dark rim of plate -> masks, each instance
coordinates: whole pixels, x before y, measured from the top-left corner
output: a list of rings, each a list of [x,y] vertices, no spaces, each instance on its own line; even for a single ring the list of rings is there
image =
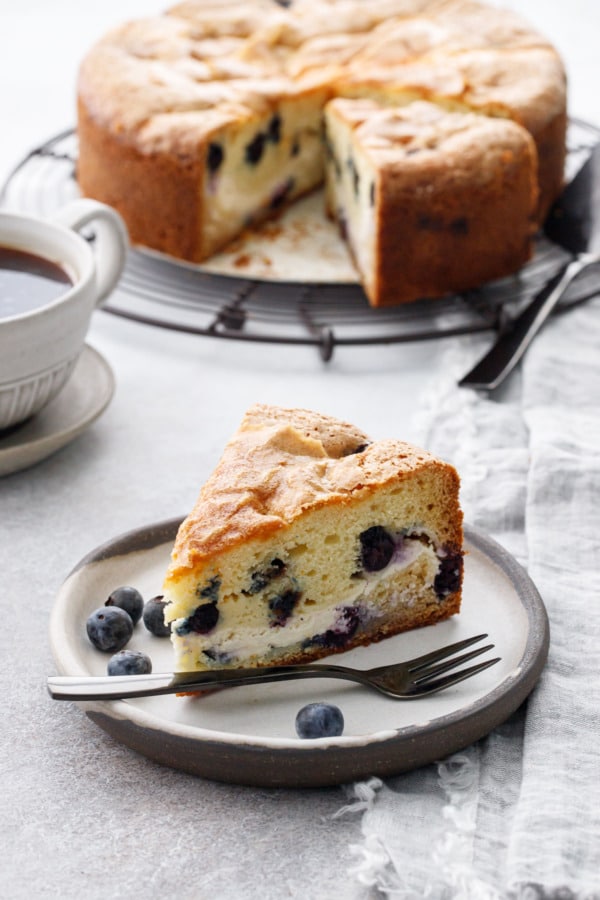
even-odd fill
[[[400,773],[439,760],[479,739],[508,718],[524,701],[535,685],[546,662],[550,637],[548,618],[542,599],[526,571],[500,544],[477,530],[465,525],[465,541],[481,553],[509,579],[519,597],[528,621],[527,638],[518,665],[481,698],[464,707],[421,724],[392,729],[388,732],[312,743],[299,740],[272,740],[243,735],[227,735],[175,723],[166,723],[142,706],[121,701],[98,701],[85,705],[87,715],[118,741],[156,762],[200,776],[233,783],[269,787],[319,787],[338,784],[373,775],[386,776]],[[119,535],[85,556],[67,579],[89,566],[172,543],[180,518],[160,522]],[[64,616],[68,605],[66,596],[53,612],[51,632],[64,640]],[[58,656],[56,660],[64,674],[77,674],[61,668]]]

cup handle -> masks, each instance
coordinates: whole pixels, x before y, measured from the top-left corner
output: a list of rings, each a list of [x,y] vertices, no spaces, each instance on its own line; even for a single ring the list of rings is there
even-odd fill
[[[51,219],[58,224],[76,230],[78,230],[93,220],[96,233],[94,249],[96,259],[96,306],[100,305],[116,286],[124,267],[129,243],[127,229],[121,217],[113,208],[92,199],[82,198],[72,202],[54,214]]]

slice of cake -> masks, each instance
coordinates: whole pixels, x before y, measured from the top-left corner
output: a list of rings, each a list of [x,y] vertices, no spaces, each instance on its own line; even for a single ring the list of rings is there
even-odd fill
[[[462,515],[458,501],[459,480],[455,469],[426,452],[397,440],[373,441],[352,425],[310,411],[257,405],[250,409],[201,492],[197,504],[179,529],[165,583],[166,620],[171,622],[177,670],[298,663],[376,641],[396,633],[442,620],[460,611],[462,576]]]
[[[385,108],[368,99],[336,99],[326,106],[328,212],[339,221],[342,236],[346,239],[371,305],[383,306],[459,292],[512,273],[528,260],[532,252],[538,194],[536,150],[528,131],[508,120],[484,117],[476,114],[449,112],[434,104],[418,101],[399,108]]]

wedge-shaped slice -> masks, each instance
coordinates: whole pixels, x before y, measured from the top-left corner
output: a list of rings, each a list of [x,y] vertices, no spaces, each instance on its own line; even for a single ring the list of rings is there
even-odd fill
[[[459,480],[455,469],[426,452],[397,440],[372,441],[354,426],[310,411],[256,405],[250,409],[201,492],[196,506],[180,527],[164,587],[178,669],[293,663],[314,659],[446,618],[459,611],[462,579],[462,515],[458,503]]]

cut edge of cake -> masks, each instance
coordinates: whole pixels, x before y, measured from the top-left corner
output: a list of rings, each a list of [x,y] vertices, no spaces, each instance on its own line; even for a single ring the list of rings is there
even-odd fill
[[[127,222],[132,242],[193,263],[203,262],[264,219],[272,217],[322,182],[323,160],[321,141],[322,108],[330,96],[366,96],[396,106],[422,98],[456,111],[474,111],[484,117],[509,119],[523,126],[535,140],[538,162],[539,200],[535,222],[540,225],[563,184],[566,149],[566,80],[562,60],[551,44],[519,16],[470,0],[394,2],[368,7],[349,2],[282,5],[263,2],[217,4],[198,0],[177,5],[165,14],[116,28],[92,48],[81,65],[78,87],[79,182],[82,192],[117,207]]]
[[[538,200],[537,156],[533,139],[523,127],[509,120],[446,110],[430,102],[418,101],[399,107],[384,106],[369,99],[334,99],[325,108],[327,153],[326,180],[327,213],[336,220],[353,258],[371,306],[384,306],[471,289],[481,284],[510,275],[531,258],[533,252]]]
[[[250,409],[200,493],[197,504],[179,529],[164,586],[167,619],[171,624],[177,670],[300,663],[368,644],[406,630],[436,623],[460,611],[463,568],[462,523],[457,470],[428,453],[398,440],[371,441],[362,431],[337,419],[303,410],[257,405]]]

